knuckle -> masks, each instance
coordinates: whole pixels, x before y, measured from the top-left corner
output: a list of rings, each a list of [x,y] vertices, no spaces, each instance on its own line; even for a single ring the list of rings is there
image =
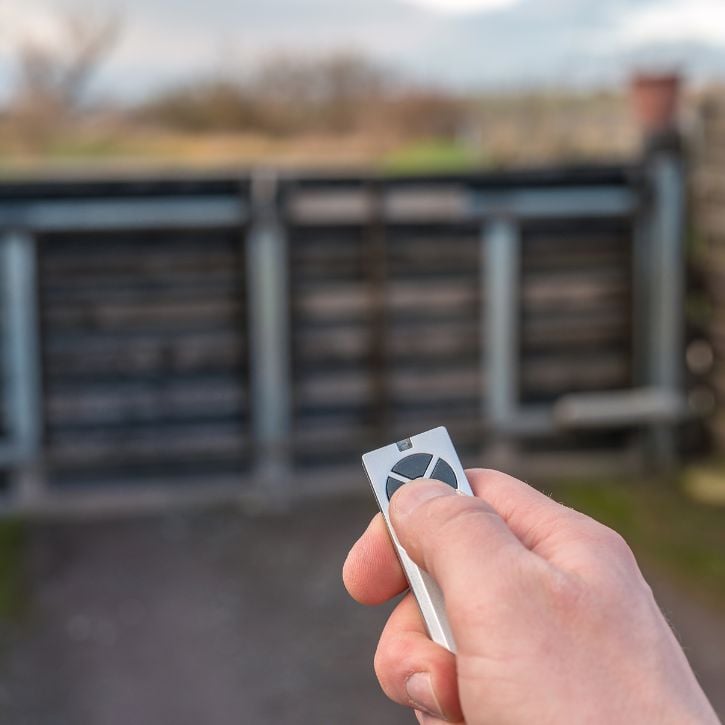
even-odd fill
[[[578,538],[588,553],[588,561],[596,569],[608,563],[617,563],[627,565],[636,565],[636,560],[631,548],[622,535],[613,529],[591,518],[586,518],[578,528]]]
[[[602,529],[600,534],[603,544],[606,548],[609,554],[617,557],[627,562],[634,562],[634,555],[628,543],[620,533],[608,527],[602,525]]]
[[[545,579],[547,597],[554,610],[560,613],[568,619],[584,608],[588,608],[588,589],[579,577],[558,569],[553,569]]]
[[[619,611],[634,583],[639,581],[641,577],[635,555],[627,542],[620,533],[598,522],[593,522],[584,528],[587,553],[575,571],[590,590],[592,599],[590,603],[593,609],[605,609],[611,611]]]

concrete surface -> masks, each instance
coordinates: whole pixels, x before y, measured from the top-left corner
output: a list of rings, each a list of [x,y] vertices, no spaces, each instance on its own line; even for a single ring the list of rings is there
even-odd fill
[[[415,722],[411,714],[385,700],[372,674],[373,651],[388,609],[368,610],[349,601],[338,576],[347,549],[373,512],[367,501],[307,505],[293,515],[248,518],[232,511],[104,523],[39,525],[31,530],[29,574],[32,587],[28,614],[21,623],[3,628],[0,640],[0,722],[14,725],[238,725],[247,723],[285,725],[401,725]],[[725,711],[725,622],[688,599],[668,584],[660,585],[664,604],[722,715]]]

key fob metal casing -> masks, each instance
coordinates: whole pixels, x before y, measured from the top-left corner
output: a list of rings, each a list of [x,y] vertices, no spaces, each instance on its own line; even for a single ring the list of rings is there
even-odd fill
[[[446,613],[443,594],[434,579],[414,563],[400,544],[390,522],[389,513],[389,500],[398,488],[410,481],[421,478],[432,478],[441,480],[465,495],[473,494],[446,427],[441,427],[364,454],[362,460],[378,505],[384,517],[397,554],[410,587],[417,601],[431,639],[452,652],[456,650]]]

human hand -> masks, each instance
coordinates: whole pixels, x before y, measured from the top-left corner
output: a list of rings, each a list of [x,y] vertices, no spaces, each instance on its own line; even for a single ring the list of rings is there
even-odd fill
[[[398,604],[382,633],[375,658],[375,671],[385,693],[394,701],[414,709],[420,723],[465,722],[469,725],[595,723],[719,723],[638,567],[631,550],[618,534],[588,517],[555,502],[521,482],[495,471],[471,470],[466,473],[477,498],[459,496],[446,484],[416,480],[402,487],[391,500],[390,517],[399,540],[413,560],[435,578],[444,593],[448,617],[458,648],[456,656],[429,640],[417,605],[410,592]],[[342,575],[351,597],[366,605],[382,604],[408,588],[382,517],[378,514],[347,557]]]

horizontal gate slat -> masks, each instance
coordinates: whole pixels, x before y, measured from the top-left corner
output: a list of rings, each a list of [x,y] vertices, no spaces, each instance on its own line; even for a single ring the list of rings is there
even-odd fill
[[[165,474],[175,475],[186,466],[226,467],[240,472],[250,461],[243,247],[239,230],[212,232],[142,232],[134,236],[114,234],[56,235],[41,239],[40,256],[41,307],[44,336],[45,401],[47,460],[51,480],[107,480],[124,470],[136,480]]]

